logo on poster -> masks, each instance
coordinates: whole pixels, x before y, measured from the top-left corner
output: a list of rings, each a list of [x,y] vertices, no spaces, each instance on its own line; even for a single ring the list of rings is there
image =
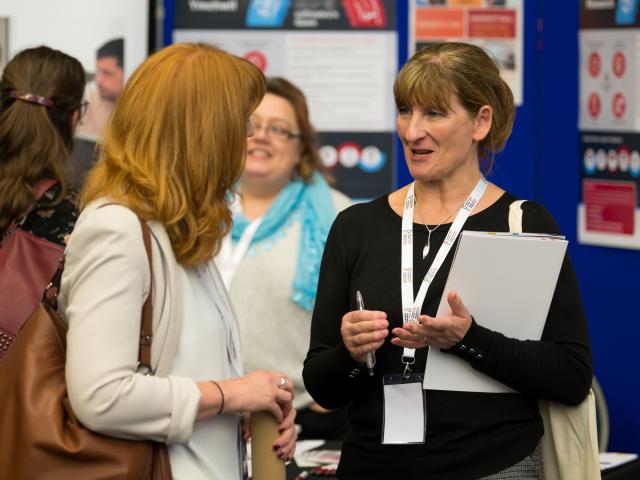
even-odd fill
[[[612,71],[616,77],[621,78],[624,74],[626,70],[626,59],[624,53],[618,50],[614,55],[612,59]]]
[[[629,168],[629,154],[628,150],[624,147],[621,147],[618,152],[618,160],[619,168],[621,172],[627,172]]]
[[[630,172],[633,177],[638,177],[640,174],[640,154],[637,150],[633,150],[631,154],[630,165]]]
[[[592,77],[596,77],[600,74],[601,68],[601,58],[598,52],[592,52],[589,57],[588,64],[589,73]]]
[[[191,12],[234,12],[238,10],[238,0],[189,0],[188,4]]]
[[[321,160],[323,164],[326,168],[332,168],[336,166],[338,162],[338,153],[335,147],[331,145],[324,145],[319,148],[318,152]]]
[[[360,162],[360,168],[365,171],[369,173],[373,173],[379,170],[384,166],[385,162],[385,155],[380,149],[375,146],[369,145],[370,146],[365,146],[362,150]]]
[[[386,24],[385,10],[381,0],[342,0],[343,6],[351,27],[356,28],[384,28]]]
[[[351,168],[356,166],[360,160],[361,148],[357,143],[353,142],[345,142],[338,147],[338,155],[340,162],[343,166],[347,168]]]
[[[591,116],[594,119],[598,117],[600,113],[601,107],[601,103],[600,96],[596,92],[592,92],[589,97],[588,102],[588,109]]]
[[[584,154],[584,167],[587,174],[593,174],[596,169],[596,164],[595,153],[592,148],[588,148]]]
[[[612,103],[612,111],[615,118],[620,119],[624,116],[626,109],[626,100],[623,94],[618,92],[613,96]]]

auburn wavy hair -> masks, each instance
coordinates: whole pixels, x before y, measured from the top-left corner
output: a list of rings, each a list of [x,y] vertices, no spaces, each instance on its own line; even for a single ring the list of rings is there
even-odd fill
[[[216,254],[221,240],[228,231],[232,222],[227,203],[227,192],[239,178],[244,166],[248,117],[264,96],[266,87],[265,78],[259,69],[249,62],[210,45],[198,44],[174,44],[155,53],[139,66],[128,81],[117,103],[105,135],[100,159],[89,174],[81,195],[81,207],[102,196],[127,206],[145,219],[161,221],[167,231],[178,263],[188,266],[200,264]]]

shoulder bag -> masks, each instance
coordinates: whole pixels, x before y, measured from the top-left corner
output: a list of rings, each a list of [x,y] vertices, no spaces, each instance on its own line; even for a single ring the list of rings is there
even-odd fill
[[[595,396],[591,389],[583,402],[576,406],[570,406],[555,402],[543,400],[538,401],[539,411],[543,421],[544,429],[544,434],[541,440],[542,449],[544,480],[601,480],[597,436]],[[509,227],[511,233],[522,233],[522,211],[521,206],[524,201],[520,200],[511,203],[509,213]]]
[[[66,335],[67,328],[57,312],[57,295],[64,266],[64,259],[44,293],[42,301],[28,319],[5,359],[0,365],[0,446],[0,479],[66,480],[71,479],[96,480],[100,479],[137,480],[171,480],[171,469],[166,446],[150,441],[133,441],[104,436],[84,428],[76,418],[68,400],[65,379]],[[150,364],[152,333],[152,292],[153,278],[149,226],[140,219],[152,279],[149,294],[142,309],[139,357],[140,366],[151,372]]]
[[[36,236],[20,228],[20,222],[15,221],[7,227],[0,242],[0,360],[2,362],[9,348],[14,341],[23,324],[38,305],[43,290],[55,272],[58,264],[63,255],[63,247],[45,239]],[[27,218],[43,195],[58,181],[53,179],[44,179],[37,183],[35,201],[23,218]]]

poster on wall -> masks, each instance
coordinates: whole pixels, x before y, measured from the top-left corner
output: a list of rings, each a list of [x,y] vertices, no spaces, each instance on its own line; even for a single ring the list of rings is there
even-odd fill
[[[336,187],[355,199],[375,198],[395,187],[395,126],[392,87],[397,69],[396,3],[390,0],[252,0],[237,1],[176,0],[174,42],[205,41],[252,61],[268,76],[284,77],[296,84],[306,96],[313,125],[318,132],[318,144],[321,157],[330,174],[336,179]]]
[[[483,48],[494,60],[498,66],[502,77],[511,88],[516,105],[521,105],[523,100],[523,0],[410,0],[409,16],[410,20],[409,35],[409,49],[410,55],[427,46],[444,41],[456,41],[474,44]]]
[[[580,16],[580,100],[579,127],[581,195],[578,211],[578,239],[579,243],[622,248],[640,249],[640,205],[638,191],[640,184],[640,79],[640,17],[637,0],[582,0]]]

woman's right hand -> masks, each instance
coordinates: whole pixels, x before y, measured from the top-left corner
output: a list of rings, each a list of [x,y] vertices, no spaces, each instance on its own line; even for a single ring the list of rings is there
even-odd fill
[[[221,413],[237,413],[261,411],[269,411],[280,423],[291,409],[291,404],[293,397],[293,386],[292,381],[282,374],[264,371],[256,371],[243,376],[227,380],[220,380],[216,381],[224,395],[224,407]],[[220,390],[211,382],[199,382],[198,386],[201,392],[201,405],[199,418],[204,418],[216,414],[221,403]]]
[[[379,311],[357,310],[349,312],[342,317],[341,334],[344,344],[354,360],[360,363],[365,363],[367,353],[374,351],[381,347],[389,333],[388,328],[389,325],[386,313]]]

